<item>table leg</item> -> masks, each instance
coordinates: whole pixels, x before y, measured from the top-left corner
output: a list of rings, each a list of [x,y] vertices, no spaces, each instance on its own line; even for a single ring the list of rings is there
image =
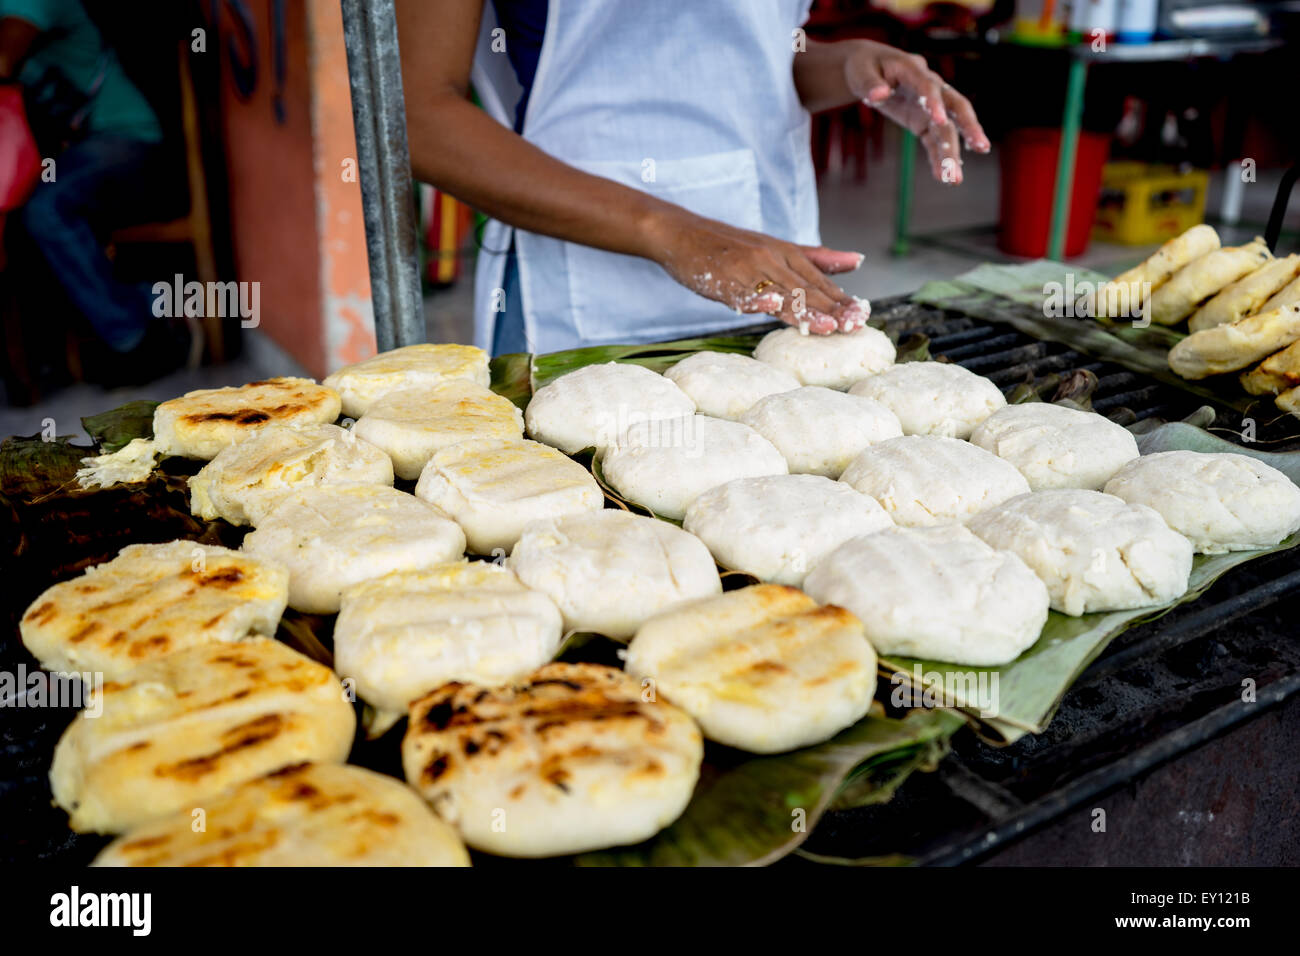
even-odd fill
[[[892,249],[893,256],[902,257],[908,255],[910,250],[908,237],[910,224],[910,214],[916,150],[916,136],[908,130],[903,130],[900,151],[900,162],[895,227],[895,237]]]
[[[1080,57],[1071,57],[1070,62],[1060,140],[1060,147],[1054,191],[1047,257],[1058,262],[1063,259],[1069,216],[1075,167],[1075,160],[1083,109],[1087,62]]]

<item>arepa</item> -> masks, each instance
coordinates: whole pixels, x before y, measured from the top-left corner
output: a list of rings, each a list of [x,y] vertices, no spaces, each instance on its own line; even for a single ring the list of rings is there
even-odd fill
[[[443,448],[434,454],[421,473],[413,494],[442,510],[462,527],[470,550],[482,556],[508,554],[530,520],[604,508],[605,496],[592,475],[573,459],[542,443],[525,439],[486,439],[473,439]]]
[[[121,832],[154,817],[203,805],[231,786],[301,761],[343,762],[351,749],[355,730],[355,713],[338,678],[326,667],[267,637],[254,637],[236,644],[193,647],[141,665],[124,681],[104,685],[101,713],[82,712],[65,731],[55,750],[49,778],[56,803],[68,811],[73,830],[106,833]]]
[[[928,361],[904,363],[859,381],[850,388],[849,394],[873,399],[889,409],[897,417],[904,435],[935,435],[963,439],[968,438],[975,427],[1006,404],[1005,397],[993,382],[956,364]]]
[[[515,679],[550,660],[560,645],[563,630],[560,612],[548,596],[525,588],[510,570],[488,562],[457,562],[377,577],[352,587],[344,593],[334,631],[335,670],[355,682],[357,693],[377,711],[367,727],[372,736],[384,732],[404,714],[410,701],[453,679],[491,685]]]
[[[629,645],[625,665],[629,676],[651,682],[656,695],[662,695],[693,716],[708,739],[755,753],[777,753],[822,742],[862,718],[871,704],[876,686],[876,656],[857,617],[840,607],[823,606],[795,588],[764,583],[703,599],[653,617],[642,625]]]
[[[44,667],[52,671],[101,672],[106,680],[122,680],[136,667],[152,659],[202,644],[237,641],[255,633],[274,634],[287,603],[288,573],[282,566],[222,547],[181,540],[160,544],[137,544],[124,547],[113,560],[90,568],[81,575],[48,588],[32,603],[19,622],[22,641]]]
[[[388,392],[374,401],[352,428],[356,435],[382,448],[391,457],[396,477],[411,480],[417,479],[429,459],[439,450],[462,441],[478,438],[520,438],[523,430],[522,413],[511,401],[474,382],[453,379],[440,383]]]
[[[1201,303],[1272,259],[1272,255],[1262,238],[1258,238],[1242,246],[1215,249],[1190,262],[1152,293],[1149,312],[1150,321],[1162,325],[1173,325],[1190,316]]]
[[[141,825],[110,844],[95,858],[93,866],[171,867],[184,866],[335,867],[344,866],[469,866],[469,855],[454,831],[434,815],[415,792],[397,779],[350,765],[306,764],[286,768],[249,782],[207,801],[203,807],[204,827],[196,827],[194,813],[188,809]]]
[[[487,388],[490,384],[489,360],[486,352],[472,346],[457,344],[434,344],[423,343],[393,349],[340,369],[325,378],[322,384],[336,390],[340,395],[343,414],[355,418],[362,416],[377,399],[390,392],[405,388],[438,384],[447,380],[462,379]]]
[[[704,351],[691,354],[666,371],[664,377],[678,385],[695,403],[700,414],[736,421],[755,403],[766,396],[798,388],[801,384],[791,373],[742,354]]]
[[[628,428],[639,423],[691,415],[697,410],[694,401],[673,382],[648,368],[634,364],[610,362],[603,364],[585,366],[563,375],[537,389],[528,404],[525,415],[528,435],[567,454],[574,454],[588,448],[602,449],[619,441]]]
[[[392,463],[385,451],[356,436],[353,432],[330,423],[296,427],[274,426],[224,449],[189,480],[191,512],[208,520],[222,518],[235,525],[256,524],[292,491],[302,487],[359,485],[392,486],[394,479]]]
[[[381,485],[311,486],[293,490],[243,539],[242,552],[283,565],[289,572],[289,606],[310,614],[331,614],[339,611],[342,592],[353,585],[395,571],[418,570],[461,558],[465,549],[465,537],[458,525],[437,508],[406,493]]]
[[[1168,355],[1169,368],[1181,377],[1194,380],[1241,369],[1260,360],[1300,339],[1300,302],[1191,334],[1174,345]]]
[[[599,633],[615,639],[629,638],[646,618],[683,602],[721,592],[721,581],[713,559],[700,539],[669,523],[615,509],[604,510],[535,521],[526,527],[507,562],[525,586],[548,595],[563,612],[566,629]]]
[[[192,391],[179,398],[163,402],[155,409],[153,425],[155,447],[158,453],[206,460],[214,457],[224,448],[272,425],[304,425],[334,422],[340,414],[342,400],[334,390],[303,378],[279,377],[235,387]]]
[[[976,428],[969,439],[974,444],[1013,464],[1026,479],[1031,489],[1072,488],[1098,490],[1127,462],[1139,455],[1136,438],[1125,428],[1096,413],[1044,402],[1029,402],[1008,406],[993,414]]]
[[[1300,253],[1267,261],[1261,266],[1225,288],[1200,307],[1188,320],[1189,331],[1194,332],[1224,324],[1255,313],[1263,304],[1295,277],[1300,270]]]
[[[852,332],[813,336],[793,327],[786,327],[772,331],[763,337],[755,348],[754,358],[794,375],[803,385],[816,386],[845,390],[856,381],[889,368],[895,362],[896,350],[893,342],[882,332],[868,325]]]
[[[471,847],[504,856],[543,857],[635,843],[649,838],[678,817],[690,800],[704,754],[700,732],[689,716],[620,670],[596,665],[554,663],[511,685],[497,688],[450,682],[414,703],[401,751],[407,779]]]
[[[681,520],[692,502],[704,491],[735,479],[788,473],[786,461],[774,445],[746,424],[699,415],[674,420],[645,423],[630,428],[621,443],[606,449],[600,460],[604,478],[612,488],[627,499],[671,520]]]
[[[884,405],[872,399],[819,386],[806,386],[763,398],[739,419],[773,444],[785,459],[790,472],[837,478],[857,455],[871,445],[903,434],[898,418]]]

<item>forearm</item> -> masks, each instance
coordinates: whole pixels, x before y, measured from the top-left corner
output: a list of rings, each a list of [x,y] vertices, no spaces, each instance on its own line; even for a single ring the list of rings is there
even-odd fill
[[[417,178],[437,186],[483,212],[517,228],[618,253],[657,259],[656,244],[667,220],[689,215],[681,209],[633,188],[580,171],[552,157],[509,130],[453,91],[433,95],[407,114],[413,168]]]
[[[867,41],[846,40],[837,42],[824,42],[808,41],[806,51],[795,53],[793,71],[794,81],[799,98],[805,108],[814,113],[837,108],[856,102],[858,98],[851,89],[846,69],[848,58]]]

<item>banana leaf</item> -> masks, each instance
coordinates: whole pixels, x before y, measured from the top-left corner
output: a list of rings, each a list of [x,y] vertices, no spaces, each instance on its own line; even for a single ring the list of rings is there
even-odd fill
[[[533,356],[531,385],[533,392],[561,376],[584,366],[615,361],[642,365],[658,372],[663,372],[682,359],[701,351],[735,352],[749,355],[762,335],[756,333],[737,335],[697,338],[657,344],[595,346],[554,353]]]
[[[153,438],[152,422],[154,413],[160,402],[140,400],[127,403],[109,411],[81,419],[84,429],[104,454],[116,452],[135,438]]]
[[[1052,610],[1037,643],[1008,665],[994,668],[980,668],[900,657],[882,658],[881,665],[892,673],[891,681],[907,683],[914,691],[930,690],[929,699],[949,703],[975,723],[982,736],[994,743],[1011,743],[1027,733],[1043,731],[1055,713],[1062,697],[1082,672],[1121,632],[1159,617],[1175,607],[1196,599],[1226,572],[1256,558],[1293,548],[1300,543],[1300,532],[1271,548],[1195,557],[1187,592],[1172,602],[1154,607],[1070,617]],[[1143,454],[1173,450],[1245,453],[1271,464],[1300,485],[1300,452],[1270,453],[1237,446],[1186,423],[1167,423],[1138,437]],[[979,692],[992,693],[996,687],[996,713],[980,713]]]
[[[917,710],[898,720],[870,715],[824,744],[784,754],[757,756],[710,744],[707,748],[705,762],[694,797],[680,818],[657,836],[640,845],[579,855],[574,862],[583,866],[715,866],[764,865],[775,861],[799,846],[835,799],[843,783],[854,769],[874,757],[903,748],[910,749],[951,734],[958,724],[950,713]]]

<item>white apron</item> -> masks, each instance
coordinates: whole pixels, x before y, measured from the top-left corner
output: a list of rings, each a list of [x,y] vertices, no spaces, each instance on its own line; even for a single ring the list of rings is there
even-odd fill
[[[806,21],[811,0],[550,0],[543,44],[522,128],[523,137],[544,151],[577,168],[650,193],[700,215],[802,244],[819,244],[817,197],[809,144],[810,116],[800,103],[793,83],[794,31]],[[711,333],[745,323],[734,311],[682,288],[654,262],[548,238],[491,221],[483,233],[476,274],[476,345],[489,350],[501,301],[506,255],[513,239],[517,254],[526,335],[532,352],[543,353],[594,344],[664,340]],[[511,128],[521,91],[505,53],[491,51],[496,10],[487,2],[472,78],[485,110]]]

